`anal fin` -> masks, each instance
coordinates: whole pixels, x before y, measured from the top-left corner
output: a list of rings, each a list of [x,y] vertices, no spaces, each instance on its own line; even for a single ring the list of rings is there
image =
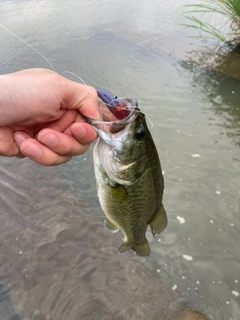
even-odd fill
[[[165,230],[167,226],[168,221],[167,218],[166,212],[162,204],[161,206],[157,212],[154,215],[150,223],[149,223],[153,236],[156,236],[156,234],[159,234]]]
[[[132,244],[126,243],[128,242],[123,242],[121,246],[119,248],[119,252],[122,254],[131,249],[132,248]]]

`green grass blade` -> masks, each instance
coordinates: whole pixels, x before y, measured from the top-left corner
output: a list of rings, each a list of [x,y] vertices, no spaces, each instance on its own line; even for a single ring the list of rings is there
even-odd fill
[[[190,4],[182,6],[187,9],[184,12],[185,17],[194,24],[184,24],[185,27],[197,29],[202,33],[203,32],[211,35],[215,38],[224,42],[229,42],[229,40],[234,40],[238,39],[240,42],[240,0],[204,0],[206,1],[196,4]],[[212,24],[202,21],[194,16],[191,15],[196,13],[205,15],[210,14],[219,14],[225,17],[226,19],[218,29]],[[229,34],[225,35],[219,30],[229,24],[229,28],[233,31]],[[208,37],[201,37],[205,39]]]

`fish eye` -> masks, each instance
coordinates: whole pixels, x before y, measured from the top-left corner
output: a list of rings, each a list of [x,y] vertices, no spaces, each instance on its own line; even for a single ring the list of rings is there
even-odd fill
[[[136,130],[135,134],[135,138],[138,140],[140,140],[144,139],[145,135],[145,130],[143,125],[142,125]]]

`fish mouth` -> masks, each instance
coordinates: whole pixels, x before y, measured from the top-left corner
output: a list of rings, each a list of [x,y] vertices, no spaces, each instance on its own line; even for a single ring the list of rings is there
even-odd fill
[[[97,132],[100,138],[106,142],[110,147],[114,148],[116,145],[116,135],[120,132],[124,130],[128,124],[132,123],[136,118],[139,111],[137,100],[133,98],[115,98],[111,101],[115,102],[110,105],[107,100],[107,103],[101,99],[99,101],[99,107],[101,115],[103,120],[96,120],[89,118],[85,118],[87,123],[93,126]],[[116,101],[120,101],[121,107],[124,106],[124,113],[121,108],[121,119],[118,119],[117,116],[119,105]],[[125,115],[125,117],[122,116]]]

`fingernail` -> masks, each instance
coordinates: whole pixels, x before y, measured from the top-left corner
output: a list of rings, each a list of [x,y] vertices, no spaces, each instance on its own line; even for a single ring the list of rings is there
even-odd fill
[[[23,134],[21,133],[15,132],[14,134],[14,138],[15,142],[19,145],[25,140],[26,140],[27,137]]]
[[[56,145],[58,141],[58,139],[56,135],[52,133],[42,133],[44,134],[39,134],[38,139],[38,140],[44,144],[49,147],[52,147]]]
[[[31,158],[38,158],[42,155],[42,151],[40,147],[33,143],[30,144],[22,148],[21,151],[23,154]]]

